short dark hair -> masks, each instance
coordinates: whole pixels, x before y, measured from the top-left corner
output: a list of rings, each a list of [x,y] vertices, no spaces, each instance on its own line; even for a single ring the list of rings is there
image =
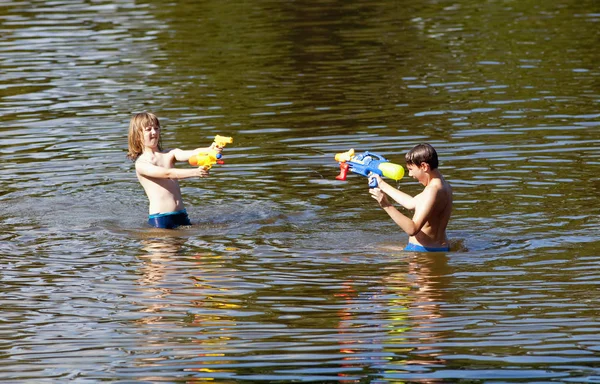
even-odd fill
[[[407,165],[413,165],[420,166],[420,164],[424,162],[428,164],[432,170],[438,168],[438,156],[436,151],[431,145],[426,143],[422,143],[415,146],[405,155],[405,158]]]

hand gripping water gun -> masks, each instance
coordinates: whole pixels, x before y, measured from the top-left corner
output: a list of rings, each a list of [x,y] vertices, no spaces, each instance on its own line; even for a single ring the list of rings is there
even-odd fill
[[[213,164],[222,164],[225,162],[221,158],[222,154],[214,150],[209,150],[209,151],[197,153],[195,156],[190,157],[188,161],[190,165],[194,166],[203,167],[207,170],[211,168]],[[220,148],[224,148],[226,144],[233,142],[233,138],[224,136],[216,135],[214,140],[214,144]]]
[[[404,168],[400,165],[389,162],[385,157],[375,153],[367,151],[361,154],[355,155],[354,149],[350,149],[349,151],[341,153],[335,154],[335,160],[340,163],[340,174],[335,178],[339,180],[345,180],[349,171],[368,177],[372,173],[395,180],[400,180],[404,175]],[[373,179],[369,181],[369,188],[377,188],[377,181]]]

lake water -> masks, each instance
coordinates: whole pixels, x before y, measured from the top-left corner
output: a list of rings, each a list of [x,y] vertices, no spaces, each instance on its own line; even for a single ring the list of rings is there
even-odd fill
[[[0,308],[0,381],[7,382],[341,382],[345,383],[466,382],[600,382],[600,66],[600,9],[596,0],[518,1],[253,1],[3,1],[0,5]],[[351,174],[346,182],[334,180],[339,171],[333,155],[350,149],[375,151],[402,165],[404,153],[420,141],[433,144],[441,157],[440,169],[453,186],[455,207],[448,231],[453,250],[445,254],[404,253],[407,238],[370,197],[365,178]],[[192,148],[209,145],[216,134],[235,137],[224,153],[225,164],[213,167],[210,178],[181,180],[186,206],[195,226],[173,231],[151,229],[145,225],[148,202],[126,157],[128,121],[134,112],[152,110],[161,119],[165,147]],[[407,176],[397,186],[413,196],[423,187]]]

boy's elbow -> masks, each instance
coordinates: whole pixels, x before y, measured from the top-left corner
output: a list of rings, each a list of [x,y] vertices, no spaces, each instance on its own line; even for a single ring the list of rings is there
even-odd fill
[[[421,231],[419,230],[412,230],[410,231],[406,231],[407,234],[411,237],[415,236]]]
[[[165,178],[174,179],[178,178],[177,177],[176,170],[174,169],[167,169],[165,173]]]
[[[415,236],[421,231],[421,227],[417,225],[413,222],[413,225],[405,231],[410,237]]]

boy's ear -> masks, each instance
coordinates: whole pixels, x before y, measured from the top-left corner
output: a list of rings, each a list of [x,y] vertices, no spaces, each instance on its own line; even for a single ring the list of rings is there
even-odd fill
[[[427,172],[431,170],[431,168],[429,164],[425,162],[421,162],[421,165],[420,163],[419,167],[423,172]]]

